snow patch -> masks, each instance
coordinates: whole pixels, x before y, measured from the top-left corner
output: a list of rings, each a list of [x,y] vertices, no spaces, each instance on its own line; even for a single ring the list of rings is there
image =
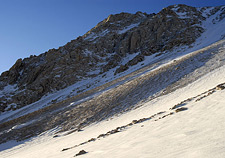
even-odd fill
[[[18,90],[17,85],[15,84],[13,85],[9,85],[5,86],[3,90],[0,91],[0,96],[14,92],[17,90]]]
[[[101,37],[105,36],[106,34],[110,32],[108,29],[105,30],[97,34],[93,32],[92,32],[85,37],[84,40],[88,40],[93,41],[98,38]]]
[[[134,23],[136,24],[132,24],[130,25],[125,27],[124,29],[117,32],[118,34],[122,34],[138,26],[140,23]]]

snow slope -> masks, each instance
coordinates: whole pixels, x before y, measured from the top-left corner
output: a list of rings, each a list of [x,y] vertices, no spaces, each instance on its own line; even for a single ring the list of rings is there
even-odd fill
[[[81,132],[77,132],[67,135],[62,134],[57,137],[53,138],[52,131],[49,131],[39,136],[12,148],[0,152],[0,157],[7,158],[41,158],[60,158],[62,157],[71,158],[81,150],[87,151],[88,153],[79,157],[109,158],[122,157],[137,158],[135,157],[150,158],[160,157],[171,158],[177,157],[192,158],[198,157],[211,158],[218,158],[225,157],[225,145],[224,140],[225,134],[224,123],[225,102],[224,98],[225,90],[216,90],[211,94],[204,97],[209,91],[217,85],[225,82],[225,66],[222,66],[185,87],[177,90],[171,93],[152,100],[146,103],[142,107],[124,114],[118,117],[115,117],[110,120],[106,120],[88,127]],[[104,137],[99,138],[95,141],[76,147],[72,147],[93,138],[97,138],[99,134],[105,133],[108,131],[127,124],[131,122],[142,118],[151,116],[154,115],[151,119],[133,125],[126,128],[120,132]],[[189,109],[176,113],[170,108],[185,100],[187,101],[181,105]],[[0,149],[13,146],[14,141],[0,145]],[[174,113],[163,118],[164,114],[168,114],[173,111]],[[70,148],[72,149],[64,151],[61,149]],[[163,114],[153,115],[163,111]],[[194,98],[191,100],[186,100],[189,98]],[[203,98],[197,101],[201,96]]]
[[[114,76],[113,74],[117,67],[102,75],[92,79],[91,84],[89,78],[57,92],[45,96],[39,101],[28,106],[15,111],[4,112],[0,117],[0,122],[7,121],[19,117],[50,105],[52,100],[62,101],[69,96],[77,95],[77,90],[90,90],[96,87],[114,80],[140,69],[141,67],[146,66],[145,68],[132,76],[119,80],[113,84],[75,102],[71,102],[68,106],[75,106],[75,105],[104,93],[113,88],[135,78],[168,65],[176,61],[202,51],[201,48],[208,46],[205,50],[210,49],[210,54],[216,54],[214,58],[204,63],[203,66],[192,73],[187,75],[185,79],[192,81],[193,77],[202,77],[194,82],[169,94],[161,96],[145,103],[136,109],[126,113],[87,127],[83,131],[70,134],[62,133],[53,138],[57,128],[46,132],[34,138],[24,141],[19,142],[11,141],[0,145],[0,157],[6,158],[47,157],[52,157],[56,158],[60,157],[72,157],[83,149],[89,153],[79,157],[108,157],[135,157],[172,157],[225,157],[225,144],[223,139],[225,135],[224,123],[225,115],[224,99],[225,90],[210,90],[217,85],[225,82],[225,66],[219,67],[225,63],[224,54],[225,46],[224,47],[225,40],[213,43],[224,38],[225,32],[224,28],[225,24],[225,18],[220,21],[215,21],[217,14],[214,14],[201,24],[206,30],[197,41],[189,47],[180,47],[168,53],[162,52],[161,56],[155,55],[145,57],[145,60],[131,67],[126,71]],[[114,134],[96,139],[96,141],[87,143],[74,147],[76,145],[86,142],[92,138],[96,138],[100,135],[117,128],[129,124],[134,120],[138,120],[143,118],[150,118],[142,122],[131,125]],[[176,105],[188,108],[189,109],[175,114],[175,110],[169,110]],[[14,125],[10,130],[22,128],[34,122],[34,119],[23,124]],[[122,62],[125,63],[134,58],[137,53],[126,57]],[[8,86],[3,93],[9,93],[15,90],[14,86]],[[131,25],[120,31],[127,31],[137,25]],[[218,52],[213,50],[214,46],[218,48]],[[63,148],[68,150],[62,152]],[[207,73],[204,77],[201,75]],[[159,112],[165,112],[160,115]],[[90,85],[87,89],[87,84]]]

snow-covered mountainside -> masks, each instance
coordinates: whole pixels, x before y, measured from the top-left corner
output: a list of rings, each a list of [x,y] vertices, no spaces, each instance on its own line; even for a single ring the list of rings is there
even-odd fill
[[[99,157],[115,158],[113,157],[121,158],[128,157],[132,158],[141,157],[145,158],[166,157],[170,158],[174,157],[195,158],[199,157],[216,158],[220,158],[225,156],[224,148],[225,149],[224,139],[225,134],[224,123],[225,116],[224,114],[225,108],[224,104],[225,86],[225,66],[222,66],[186,86],[166,95],[161,96],[143,104],[141,107],[121,115],[119,117],[115,116],[107,120],[97,123],[85,128],[79,132],[74,132],[70,134],[64,133],[55,135],[57,128],[44,133],[30,140],[23,142],[10,141],[0,145],[0,150],[8,149],[0,152],[1,157],[14,158],[36,158],[40,157],[44,158],[48,158],[52,157],[57,158],[66,157],[71,158],[84,149],[85,155],[79,157],[101,158]],[[15,144],[19,145],[12,148]],[[14,128],[20,128],[18,125]]]
[[[84,35],[57,49],[52,49],[41,55],[18,60],[12,68],[0,76],[0,150],[8,149],[0,153],[4,157],[25,157],[33,153],[32,157],[72,157],[82,149],[88,152],[85,157],[181,157],[207,157],[214,157],[224,156],[222,139],[225,132],[222,127],[223,113],[223,106],[225,61],[225,6],[196,8],[184,5],[172,5],[155,14],[148,14],[139,12],[135,14],[123,13],[109,16]],[[213,131],[213,127],[217,129],[218,134]],[[210,141],[206,146],[203,141]]]
[[[22,60],[20,59],[7,71],[1,74],[0,79],[0,109],[1,113],[18,109],[31,104],[35,104],[35,102],[40,101],[43,107],[59,102],[69,97],[77,95],[106,83],[137,69],[156,62],[167,56],[181,55],[183,51],[190,52],[187,48],[196,47],[201,48],[219,40],[224,38],[225,32],[223,28],[224,22],[224,6],[218,7],[210,7],[196,8],[184,5],[175,5],[165,8],[157,14],[149,14],[138,12],[136,14],[122,13],[110,16],[101,22],[95,27],[84,35],[76,39],[57,49],[52,49],[38,56],[31,56]],[[66,93],[62,94],[60,90]]]

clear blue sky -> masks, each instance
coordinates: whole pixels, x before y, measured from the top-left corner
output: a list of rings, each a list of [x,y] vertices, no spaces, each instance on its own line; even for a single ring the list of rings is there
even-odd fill
[[[134,13],[140,11],[149,13],[158,12],[163,8],[173,4],[185,4],[198,7],[203,6],[212,6],[225,5],[225,0],[0,0],[0,73],[9,69],[15,62],[19,58],[29,57],[31,55],[38,55],[52,48],[57,48],[65,44],[71,40],[85,33],[109,15],[124,12]]]

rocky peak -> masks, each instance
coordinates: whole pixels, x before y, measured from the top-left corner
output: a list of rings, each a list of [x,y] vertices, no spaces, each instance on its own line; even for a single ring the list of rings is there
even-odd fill
[[[132,24],[141,22],[144,19],[148,16],[146,13],[138,12],[135,14],[127,13],[121,12],[123,13],[112,15],[112,14],[110,15],[105,19],[99,23],[92,29],[86,33],[83,37],[86,38],[91,35],[94,34],[98,34],[100,37],[102,34],[102,32],[108,33],[111,32],[116,32],[119,30],[125,29],[123,28]]]
[[[184,5],[175,5],[165,8],[157,14],[149,14],[138,12],[134,14],[126,13],[122,13],[109,16],[84,35],[76,39],[69,42],[65,45],[56,49],[52,49],[38,56],[33,56],[23,59],[19,59],[11,69],[3,73],[0,77],[0,91],[9,84],[14,85],[18,88],[13,92],[4,92],[4,95],[0,95],[0,105],[1,111],[12,110],[11,105],[18,105],[15,107],[19,108],[35,102],[45,95],[52,92],[60,90],[85,79],[91,79],[97,76],[106,74],[111,70],[116,74],[127,70],[131,66],[135,65],[139,62],[145,60],[145,57],[156,53],[165,53],[175,48],[182,46],[190,46],[200,36],[204,29],[201,25],[204,20],[210,16],[219,12],[217,21],[223,19],[225,15],[224,7],[200,8],[196,8]],[[122,62],[124,58],[131,54],[136,54],[133,58],[126,62]],[[76,94],[82,90],[75,90]],[[96,83],[92,83],[94,87]]]

